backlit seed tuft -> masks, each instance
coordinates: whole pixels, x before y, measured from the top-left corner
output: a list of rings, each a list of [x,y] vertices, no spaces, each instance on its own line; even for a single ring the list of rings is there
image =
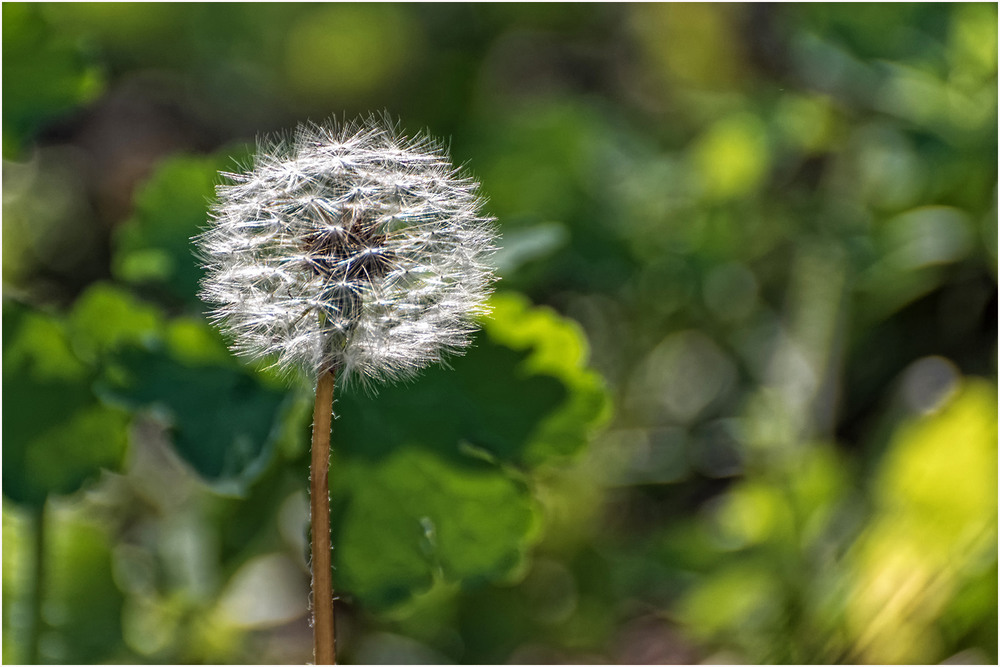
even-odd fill
[[[231,339],[234,352],[252,358],[270,358],[282,370],[302,369],[312,376],[333,369],[350,381],[390,381],[405,378],[449,352],[461,352],[475,329],[474,317],[485,312],[485,303],[495,278],[486,261],[495,248],[494,220],[483,213],[478,183],[454,168],[443,146],[428,137],[404,138],[388,120],[373,117],[355,124],[300,125],[292,140],[263,142],[247,173],[223,174],[230,182],[218,187],[210,226],[196,238],[206,271],[200,296],[213,307],[211,317]]]

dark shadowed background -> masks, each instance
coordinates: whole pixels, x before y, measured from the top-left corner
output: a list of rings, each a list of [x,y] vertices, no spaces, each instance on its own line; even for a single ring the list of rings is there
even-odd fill
[[[340,659],[349,663],[997,662],[997,8],[995,4],[736,5],[730,4],[3,4],[3,661],[68,663],[303,663],[311,660],[306,529],[310,386],[235,360],[205,319],[190,240],[203,224],[218,172],[246,162],[257,137],[311,120],[387,111],[410,133],[425,130],[448,141],[453,157],[480,179],[503,236],[494,312],[469,355],[375,396],[344,390],[337,403],[332,481]]]

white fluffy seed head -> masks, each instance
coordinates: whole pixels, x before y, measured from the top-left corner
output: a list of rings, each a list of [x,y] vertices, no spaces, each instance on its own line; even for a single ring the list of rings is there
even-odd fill
[[[409,378],[420,369],[466,347],[475,328],[474,317],[487,311],[485,304],[495,277],[487,262],[495,247],[495,220],[483,214],[478,183],[454,168],[444,147],[427,136],[405,138],[388,118],[369,117],[356,123],[300,124],[292,139],[261,142],[251,168],[244,174],[222,174],[230,183],[218,186],[209,227],[195,238],[206,271],[200,296],[213,306],[210,317],[232,341],[232,350],[245,357],[270,359],[283,372],[303,371],[312,377],[332,369],[347,380],[365,384]]]

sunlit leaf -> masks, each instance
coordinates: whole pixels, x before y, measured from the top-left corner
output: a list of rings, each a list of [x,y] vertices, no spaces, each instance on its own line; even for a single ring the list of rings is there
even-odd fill
[[[164,319],[161,312],[156,307],[143,303],[124,289],[107,283],[95,283],[75,303],[69,319],[73,345],[81,356],[92,361],[102,360],[105,355],[124,345],[136,346],[148,343],[161,334]]]
[[[752,114],[737,114],[717,122],[699,140],[693,155],[694,165],[700,173],[703,188],[708,196],[722,199],[746,195],[754,191],[765,180],[770,164],[770,155],[765,125]]]
[[[548,414],[535,429],[523,457],[526,462],[536,464],[554,456],[574,454],[587,440],[588,434],[610,416],[610,404],[600,376],[586,366],[590,354],[586,337],[576,324],[545,308],[533,308],[524,297],[511,293],[496,295],[492,302],[494,310],[492,318],[484,323],[485,330],[492,343],[500,344],[519,351],[528,350],[530,354],[515,372],[517,377],[524,373],[530,376],[555,377],[566,387],[567,399]],[[524,396],[518,392],[506,396]]]
[[[988,578],[997,568],[997,396],[995,386],[985,380],[967,379],[958,393],[936,413],[903,425],[895,434],[875,481],[876,513],[851,555],[852,585],[847,604],[847,623],[857,656],[867,661],[892,663],[944,659],[943,640],[937,620],[969,578]],[[991,607],[996,606],[995,587]]]
[[[939,531],[927,545],[955,545],[965,531],[996,513],[997,475],[997,429],[996,390],[985,382],[967,379],[962,390],[939,413],[907,425],[900,429],[882,469],[876,491],[880,503],[886,511],[900,511],[918,518],[929,531]]]

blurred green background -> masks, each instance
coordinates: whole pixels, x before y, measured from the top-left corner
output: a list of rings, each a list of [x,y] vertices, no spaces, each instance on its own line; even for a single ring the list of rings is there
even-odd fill
[[[203,224],[218,172],[246,159],[257,136],[313,120],[388,110],[409,133],[427,129],[479,178],[503,234],[495,312],[470,354],[374,397],[346,391],[337,400],[332,481],[340,659],[368,663],[829,663],[997,663],[997,8],[995,4],[754,5],[49,4],[3,3],[3,661],[63,663],[303,663],[311,660],[306,530],[310,386],[281,384],[265,370],[235,361],[204,318],[189,239]]]

